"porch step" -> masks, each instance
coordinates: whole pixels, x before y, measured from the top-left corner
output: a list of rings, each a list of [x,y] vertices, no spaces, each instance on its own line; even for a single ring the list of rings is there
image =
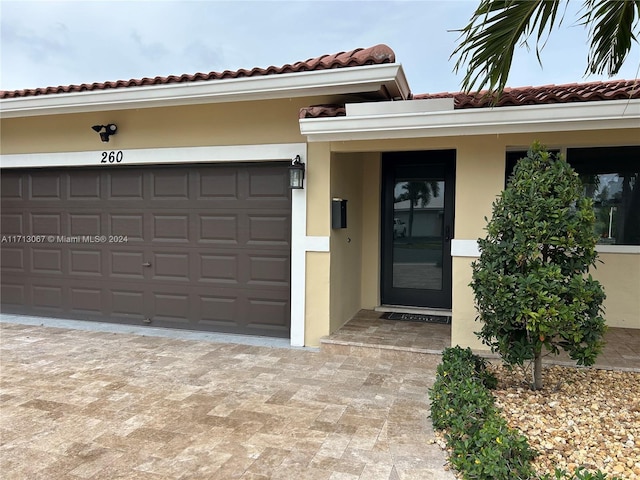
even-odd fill
[[[427,367],[434,367],[441,363],[442,350],[391,345],[359,342],[337,339],[328,336],[321,339],[320,344],[320,349],[322,353],[329,355],[335,355],[352,356],[362,358],[369,358],[373,360],[394,362],[395,363],[406,363],[419,365]]]
[[[422,315],[445,316],[452,316],[452,309],[441,309],[421,307],[410,306],[388,305],[382,305],[374,308],[375,312],[385,313],[389,312],[398,313],[402,313]]]

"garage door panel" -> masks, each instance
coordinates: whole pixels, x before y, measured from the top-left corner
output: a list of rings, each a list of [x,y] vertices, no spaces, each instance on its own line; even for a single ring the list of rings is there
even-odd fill
[[[247,244],[252,245],[276,245],[281,246],[288,245],[290,236],[289,229],[290,221],[290,217],[283,215],[264,215],[252,214],[248,216],[249,224],[249,228]]]
[[[154,242],[165,242],[169,241],[174,242],[188,243],[190,241],[189,228],[190,223],[188,214],[176,215],[158,215],[154,214],[152,217],[153,227],[151,240]]]
[[[34,273],[40,273],[60,275],[64,275],[63,266],[63,253],[62,249],[53,246],[48,248],[32,247],[30,248],[31,256],[31,271]]]
[[[238,298],[234,296],[199,295],[197,304],[199,308],[199,322],[210,329],[215,329],[221,327],[228,329],[232,329],[237,325],[236,320],[239,316],[239,306]]]
[[[69,251],[69,271],[70,275],[91,276],[99,277],[104,275],[103,264],[102,260],[103,254],[102,250],[93,249],[92,250],[71,248]]]
[[[185,294],[158,292],[152,292],[153,304],[152,317],[154,322],[159,321],[168,321],[180,323],[187,326],[191,317],[190,306],[191,304],[189,295]]]
[[[29,233],[33,235],[62,235],[62,225],[63,223],[62,214],[54,213],[31,213],[29,216],[30,231]]]
[[[152,272],[151,280],[170,281],[189,282],[191,278],[189,264],[189,253],[153,252],[152,266],[150,268]]]
[[[279,300],[274,299],[270,296],[261,297],[252,297],[248,299],[248,326],[252,326],[262,328],[284,329],[288,326],[281,320],[286,317],[286,312],[290,309],[288,300],[284,299]]]
[[[27,286],[21,283],[21,279],[16,279],[12,280],[3,274],[3,281],[0,293],[3,305],[7,305],[13,307],[13,311],[17,311],[15,307],[23,308],[28,303],[26,294]]]
[[[93,236],[101,234],[102,230],[101,226],[102,218],[101,213],[96,212],[94,213],[68,213],[68,223],[69,227],[68,234],[71,236],[81,236],[88,235]]]
[[[228,284],[237,285],[239,274],[239,265],[238,254],[232,253],[226,254],[222,253],[216,254],[200,253],[197,257],[197,267],[199,270],[198,281],[208,283]]]
[[[3,171],[0,177],[0,185],[1,189],[0,194],[0,198],[7,201],[12,200],[24,200],[24,177],[22,174]]]
[[[289,196],[288,178],[283,176],[280,170],[272,170],[265,172],[249,172],[249,188],[248,195],[249,199],[263,200],[268,199],[279,199],[288,202]]]
[[[151,172],[152,199],[157,200],[169,200],[174,201],[189,200],[189,172],[181,170],[165,170],[158,172]]]
[[[68,179],[69,200],[83,200],[100,201],[102,197],[101,186],[101,173],[97,170],[82,172],[75,172],[67,177]]]
[[[43,309],[62,311],[64,306],[64,296],[63,287],[58,286],[34,283],[31,289],[32,294],[31,296],[34,307]]]
[[[264,286],[268,285],[275,286],[289,286],[290,266],[289,256],[284,254],[280,255],[250,254],[248,256],[249,265],[248,270],[249,274],[248,285]]]
[[[2,235],[25,235],[23,215],[22,213],[12,213],[6,212],[1,214],[0,220],[2,227]]]
[[[107,219],[108,231],[104,234],[127,237],[127,242],[140,241],[144,241],[145,223],[144,218],[144,214],[139,212],[131,213],[119,213],[107,213],[108,221]]]
[[[55,200],[62,201],[62,176],[57,173],[46,173],[38,172],[38,174],[29,175],[29,188],[30,198],[34,200],[46,200],[50,201]]]
[[[234,168],[215,168],[217,169],[196,174],[197,194],[197,199],[212,200],[222,200],[233,201],[238,200],[238,170]]]
[[[107,199],[116,201],[127,200],[144,200],[143,188],[144,184],[143,171],[129,170],[123,170],[121,171],[113,171],[107,175]]]
[[[103,311],[103,291],[98,288],[74,287],[69,287],[70,301],[70,310],[79,313],[85,312],[92,314],[101,314]]]
[[[143,287],[138,290],[131,289],[125,290],[111,290],[109,296],[111,312],[117,316],[124,316],[137,319],[142,321],[146,318],[144,309],[145,301],[145,293]]]
[[[3,273],[12,272],[19,273],[24,272],[26,267],[25,264],[24,251],[21,247],[5,246],[3,245],[0,251],[1,270]]]
[[[277,166],[249,165],[131,168],[12,171],[2,177],[2,235],[68,236],[78,240],[39,244],[18,244],[2,250],[2,305],[8,311],[85,319],[237,333],[288,336],[290,321],[290,192],[287,187],[287,164]],[[120,242],[90,242],[86,239],[99,235],[127,238]]]
[[[198,243],[224,244],[231,245],[238,245],[238,218],[237,214],[226,214],[222,215],[198,214],[199,232]]]
[[[109,275],[115,279],[144,279],[145,268],[145,253],[141,250],[114,250],[109,252]]]

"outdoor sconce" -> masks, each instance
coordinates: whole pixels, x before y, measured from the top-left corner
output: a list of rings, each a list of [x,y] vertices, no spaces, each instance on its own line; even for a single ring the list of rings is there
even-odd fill
[[[102,142],[109,142],[109,137],[117,133],[117,126],[114,124],[109,124],[107,125],[95,125],[91,127],[95,132],[99,133]]]
[[[305,169],[305,164],[301,162],[301,157],[297,154],[289,168],[289,189],[300,189],[304,188],[303,184]]]

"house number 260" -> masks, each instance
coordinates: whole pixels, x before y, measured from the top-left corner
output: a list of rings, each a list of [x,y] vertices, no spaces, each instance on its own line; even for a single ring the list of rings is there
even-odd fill
[[[103,151],[101,154],[101,163],[105,164],[106,163],[121,163],[123,159],[123,151],[108,151],[110,152]]]

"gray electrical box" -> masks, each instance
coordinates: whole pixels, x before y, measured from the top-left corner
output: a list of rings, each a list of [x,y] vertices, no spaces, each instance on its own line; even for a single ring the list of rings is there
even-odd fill
[[[332,198],[332,228],[335,229],[347,228],[347,200],[339,198]]]

